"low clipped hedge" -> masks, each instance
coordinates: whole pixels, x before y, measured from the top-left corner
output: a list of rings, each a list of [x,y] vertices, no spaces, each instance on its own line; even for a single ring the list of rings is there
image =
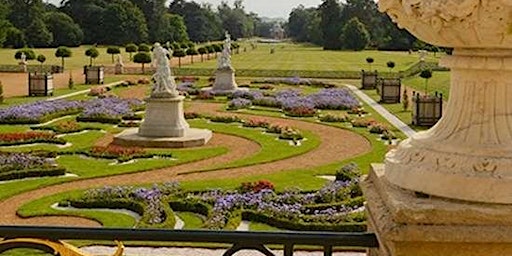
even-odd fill
[[[60,145],[64,145],[67,143],[64,139],[60,138],[55,138],[53,139],[32,139],[28,140],[12,141],[0,141],[0,146],[14,146],[30,144],[41,143],[56,144]]]
[[[55,167],[53,168],[38,169],[20,170],[15,170],[11,171],[3,172],[0,173],[0,181],[12,180],[28,178],[39,177],[45,177],[60,176],[65,175],[66,171],[66,169],[61,167]]]
[[[77,208],[81,208],[92,209],[96,208],[119,209],[126,209],[134,212],[142,216],[139,222],[136,226],[141,228],[145,228],[149,227],[154,228],[168,228],[173,229],[175,225],[176,221],[174,214],[171,208],[167,205],[162,205],[164,212],[164,219],[166,220],[161,223],[157,224],[150,224],[149,221],[150,216],[148,216],[145,212],[146,205],[142,202],[136,201],[129,199],[113,199],[109,200],[70,200],[59,203],[59,206],[71,206]]]
[[[174,211],[189,212],[190,212],[198,214],[205,216],[209,216],[210,215],[212,210],[212,206],[201,202],[194,202],[187,200],[171,200],[173,201],[169,201],[169,205]]]
[[[298,222],[285,219],[278,218],[254,211],[250,210],[244,210],[242,213],[242,219],[244,220],[262,223],[278,228],[283,229],[301,231],[322,231],[345,232],[365,232],[367,229],[366,223],[362,222],[346,223],[341,224],[319,223],[308,223],[300,221]]]
[[[364,205],[365,199],[363,196],[358,196],[360,197],[350,198],[342,202],[334,203],[317,204],[311,205],[306,205],[305,208],[307,210],[313,211],[317,210],[322,211],[320,210],[325,210],[330,208],[334,208],[338,209],[344,207],[349,207],[353,208],[356,207],[360,207]]]
[[[89,130],[97,130],[95,131],[101,130],[100,128],[96,127],[80,127],[79,129],[67,130],[60,129],[59,127],[55,126],[44,126],[42,127],[31,127],[32,130],[39,130],[48,131],[52,131],[56,133],[64,134],[69,133],[75,133],[84,131]]]
[[[148,159],[156,157],[168,158],[172,158],[172,153],[153,153],[147,152],[143,154],[130,155],[120,156],[121,155],[107,154],[101,155],[95,154],[88,150],[80,150],[76,151],[72,151],[62,152],[58,154],[69,155],[84,155],[88,157],[98,158],[105,159],[113,160],[117,160],[120,162],[125,162],[130,161],[136,159]]]
[[[77,122],[93,122],[109,124],[119,124],[122,122],[122,118],[112,117],[113,118],[101,117],[84,117],[78,116],[76,119]]]

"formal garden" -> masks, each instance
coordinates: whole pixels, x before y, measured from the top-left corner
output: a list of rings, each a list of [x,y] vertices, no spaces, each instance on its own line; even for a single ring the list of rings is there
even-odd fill
[[[370,67],[390,77],[395,73],[385,64],[390,60],[396,60],[395,70],[404,73],[415,68],[418,58],[414,53],[365,51],[348,54],[344,52],[326,53],[313,47],[282,43],[273,55],[267,52],[270,46],[260,43],[257,48],[233,54],[232,62],[243,71],[236,77],[240,89],[229,93],[215,93],[204,89],[212,84],[213,77],[197,75],[215,68],[215,57],[181,67],[172,66],[178,89],[185,98],[185,118],[192,127],[213,130],[214,136],[206,146],[186,149],[168,149],[119,146],[112,144],[113,136],[127,129],[138,127],[144,117],[145,99],[150,91],[149,75],[134,74],[107,75],[108,85],[84,85],[78,80],[73,88],[56,88],[55,96],[70,95],[64,98],[16,96],[6,97],[0,108],[0,202],[2,222],[10,224],[37,224],[186,229],[337,231],[358,232],[366,229],[362,192],[359,186],[360,176],[367,173],[371,163],[382,162],[386,152],[407,137],[343,85],[348,84],[359,86],[360,70],[368,67],[365,58],[371,56],[377,61]],[[408,90],[424,91],[424,80],[418,74],[402,78]],[[403,104],[382,104],[406,123],[411,110],[403,111]],[[444,72],[429,83],[435,86],[446,83],[449,73]],[[301,76],[317,70],[328,78]],[[379,97],[372,91],[365,91],[372,99]],[[273,62],[279,58],[279,67],[265,64]],[[337,68],[324,63],[330,61],[337,62]],[[107,67],[112,59],[104,58],[103,63]],[[299,59],[310,59],[298,67]],[[436,58],[431,55],[429,61],[435,62]],[[284,61],[280,52],[289,59]],[[432,87],[428,90],[447,89]]]

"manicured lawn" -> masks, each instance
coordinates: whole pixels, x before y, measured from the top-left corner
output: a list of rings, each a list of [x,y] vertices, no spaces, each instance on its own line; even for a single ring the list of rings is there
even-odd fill
[[[334,71],[359,71],[362,69],[370,69],[365,58],[372,57],[375,61],[371,68],[380,71],[389,71],[386,64],[389,60],[396,63],[395,71],[404,70],[419,60],[418,54],[410,54],[407,52],[392,52],[370,51],[355,52],[353,51],[324,51],[321,47],[307,46],[296,44],[283,43],[275,46],[276,49],[275,54],[270,54],[271,45],[260,44],[256,50],[251,50],[245,53],[235,54],[232,57],[232,62],[235,69],[281,70],[311,70]],[[216,60],[211,60],[201,63],[197,63],[186,68],[216,68]],[[436,60],[438,57],[429,56],[427,60]]]
[[[449,98],[450,86],[450,72],[433,72],[433,76],[429,79],[428,84],[428,91],[430,95],[437,91],[443,94],[443,98],[446,102]],[[406,78],[402,81],[404,85],[412,88],[420,92],[425,92],[425,80],[418,75],[410,78]]]
[[[175,213],[179,218],[185,222],[185,225],[183,229],[199,229],[202,227],[203,223],[203,217],[195,213],[187,212],[175,212]]]

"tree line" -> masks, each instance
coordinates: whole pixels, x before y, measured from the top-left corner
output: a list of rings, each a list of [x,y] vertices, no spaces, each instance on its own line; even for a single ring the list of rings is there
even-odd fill
[[[398,28],[387,15],[378,11],[377,4],[372,0],[346,0],[343,2],[336,0],[324,0],[318,7],[306,8],[301,5],[293,9],[289,16],[287,27],[288,36],[299,42],[307,42],[322,46],[327,50],[338,50],[342,49],[355,50],[362,50],[368,48],[386,50],[398,50],[427,49],[436,51],[438,49],[419,40],[405,30]]]
[[[62,0],[59,6],[43,2],[43,0],[0,0],[0,46],[17,48],[26,47],[41,47],[78,46],[82,44],[125,45],[129,43],[160,42],[205,42],[219,40],[224,37],[224,31],[228,30],[234,39],[243,37],[262,36],[269,36],[270,30],[273,24],[262,20],[257,14],[246,12],[243,5],[243,0],[237,0],[232,7],[225,2],[216,8],[209,4],[199,4],[191,1],[175,0],[166,5],[166,0]]]

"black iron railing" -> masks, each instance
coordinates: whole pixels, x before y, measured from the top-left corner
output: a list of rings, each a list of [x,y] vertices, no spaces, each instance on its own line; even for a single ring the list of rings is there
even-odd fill
[[[328,256],[332,255],[333,247],[344,247],[373,248],[378,247],[378,242],[375,235],[370,233],[347,233],[325,232],[253,232],[231,231],[187,230],[138,229],[83,228],[67,227],[23,226],[0,226],[0,236],[5,239],[24,238],[30,238],[54,240],[74,239],[87,240],[148,241],[175,242],[218,243],[228,244],[232,245],[224,254],[224,256],[230,256],[241,250],[256,250],[267,256],[275,256],[265,245],[284,245],[284,256],[292,256],[296,245],[304,245],[319,246],[323,247],[324,255]]]

